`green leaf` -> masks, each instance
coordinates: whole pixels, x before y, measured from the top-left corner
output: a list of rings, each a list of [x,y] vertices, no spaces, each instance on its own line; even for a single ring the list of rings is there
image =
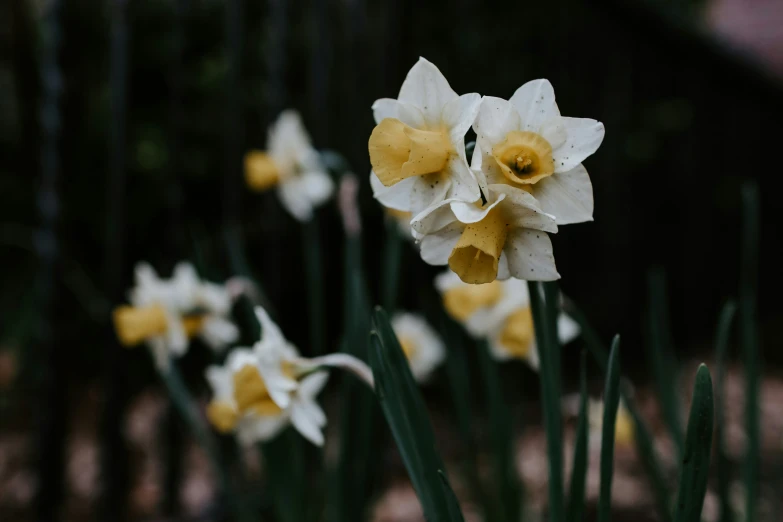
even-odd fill
[[[632,418],[634,426],[634,438],[635,444],[656,499],[656,503],[659,517],[665,522],[671,519],[671,514],[669,504],[669,490],[658,458],[654,448],[653,438],[637,407],[631,395],[625,386],[621,386],[622,399]],[[571,301],[567,301],[567,312],[580,326],[582,337],[585,341],[589,351],[600,368],[605,372],[607,368],[608,352],[602,343],[598,334],[592,327],[583,312]]]
[[[325,351],[325,342],[326,337],[324,320],[325,316],[323,286],[321,237],[318,218],[314,216],[313,218],[302,224],[302,246],[305,265],[310,337],[310,345],[307,352],[313,356],[323,355]]]
[[[611,518],[611,490],[614,466],[614,452],[616,420],[620,397],[620,375],[619,348],[620,338],[617,334],[613,340],[610,352],[604,394],[604,407],[602,425],[602,433],[600,463],[600,485],[598,511],[598,522],[608,522]]]
[[[515,522],[519,520],[521,512],[522,486],[516,471],[514,451],[514,433],[512,419],[512,415],[504,398],[496,361],[492,358],[488,342],[484,340],[477,343],[479,364],[479,368],[482,375],[490,424],[490,430],[494,460],[495,483],[499,502],[503,515],[502,519],[508,522]]]
[[[659,400],[662,410],[664,421],[681,457],[683,450],[683,432],[681,422],[679,403],[676,386],[672,386],[673,377],[676,373],[676,369],[671,357],[672,349],[672,343],[666,293],[666,280],[662,270],[654,269],[648,274],[649,309],[648,328],[649,342],[648,353]]]
[[[561,416],[559,386],[560,378],[560,369],[557,365],[560,359],[559,352],[559,343],[550,339],[551,330],[546,306],[544,302],[544,292],[540,283],[530,281],[528,285],[536,338],[540,361],[540,381],[549,468],[549,521],[554,522],[563,522],[563,511],[564,507]]]
[[[680,474],[680,482],[677,503],[673,522],[699,522],[708,480],[711,449],[714,411],[712,381],[709,371],[703,363],[697,372],[687,430],[683,463]]]
[[[742,189],[743,213],[743,226],[739,308],[741,341],[746,377],[746,405],[745,409],[747,441],[746,452],[743,474],[746,497],[745,513],[747,522],[754,522],[758,519],[756,506],[758,491],[760,452],[759,390],[760,374],[760,367],[756,311],[756,294],[758,263],[759,212],[758,187],[754,182],[747,182]]]
[[[393,219],[386,219],[386,236],[383,254],[382,278],[381,282],[382,300],[383,305],[390,313],[395,310],[397,301],[400,269],[403,242],[403,238],[398,228],[397,222]]]
[[[721,312],[716,334],[716,375],[715,392],[716,432],[717,446],[716,450],[717,466],[717,491],[721,506],[721,522],[732,522],[734,518],[729,496],[729,485],[731,480],[730,465],[726,452],[724,408],[724,387],[727,353],[731,328],[736,311],[736,303],[730,301],[725,304]]]
[[[587,383],[586,374],[586,353],[584,350],[581,355],[580,374],[580,411],[576,433],[573,462],[573,467],[570,485],[567,518],[568,522],[581,522],[584,516],[585,494],[585,488],[586,482],[589,432]]]
[[[444,474],[445,467],[436,450],[435,439],[425,406],[417,385],[411,373],[408,362],[382,308],[377,307],[373,317],[374,329],[371,333],[370,361],[375,380],[376,394],[400,453],[423,508],[425,518],[430,522],[462,521],[463,517],[452,497],[452,493]]]

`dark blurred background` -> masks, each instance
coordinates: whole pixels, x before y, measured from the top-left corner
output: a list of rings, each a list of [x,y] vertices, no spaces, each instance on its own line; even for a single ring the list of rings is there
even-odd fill
[[[147,260],[166,276],[178,260],[191,259],[206,277],[220,281],[236,273],[250,273],[259,280],[285,333],[307,354],[308,331],[300,325],[307,308],[299,225],[282,210],[274,194],[252,194],[243,185],[242,154],[265,145],[267,127],[284,107],[299,109],[318,149],[334,149],[345,155],[360,178],[366,273],[374,296],[378,295],[385,232],[383,211],[371,197],[366,143],[373,124],[370,106],[377,97],[395,97],[407,71],[421,55],[438,65],[456,91],[508,97],[524,82],[545,76],[553,83],[563,115],[601,119],[608,130],[602,148],[585,162],[594,184],[595,222],[565,227],[553,238],[563,292],[580,305],[605,339],[617,331],[624,336],[624,366],[644,380],[643,331],[648,269],[660,266],[667,274],[676,358],[683,359],[709,351],[720,306],[737,292],[739,277],[741,183],[756,179],[761,195],[759,314],[763,352],[769,370],[780,364],[783,264],[777,154],[783,140],[783,6],[774,0],[651,1],[567,0],[556,2],[495,1],[225,0],[8,0],[0,3],[0,362],[0,431],[36,429],[55,438],[80,429],[79,414],[84,402],[126,404],[156,379],[145,351],[119,352],[109,322],[111,307],[124,299],[136,261]],[[342,227],[334,203],[319,211],[330,350],[337,348],[342,298]],[[432,277],[438,272],[405,245],[399,291],[400,306],[414,311],[433,301]],[[184,363],[197,372],[207,358],[196,353]],[[566,365],[574,371],[577,350],[566,354]],[[43,408],[53,415],[38,425],[36,413]],[[111,419],[93,428],[113,432]]]

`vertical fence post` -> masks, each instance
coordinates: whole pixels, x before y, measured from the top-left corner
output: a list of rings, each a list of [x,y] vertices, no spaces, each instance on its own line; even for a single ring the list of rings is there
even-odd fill
[[[128,51],[127,0],[113,0],[111,4],[110,83],[111,98],[109,140],[109,162],[106,198],[106,223],[104,245],[104,286],[110,299],[115,302],[121,299],[124,256],[124,194],[126,186],[126,132]],[[101,423],[102,495],[99,517],[104,520],[124,520],[126,513],[128,474],[128,461],[127,450],[122,431],[122,423],[128,399],[128,392],[125,372],[127,355],[109,330],[106,337],[105,353],[106,399]]]
[[[39,312],[43,320],[38,330],[38,342],[42,351],[42,369],[43,383],[38,455],[39,485],[36,502],[38,519],[46,522],[60,520],[63,495],[65,458],[67,370],[63,363],[63,347],[57,345],[53,332],[53,302],[55,291],[58,257],[57,222],[59,214],[59,203],[57,184],[60,172],[60,100],[62,85],[61,72],[58,64],[61,36],[60,15],[61,5],[59,0],[53,0],[47,4],[42,17],[42,39],[40,67],[40,77],[42,88],[39,113],[41,177],[37,203],[40,221],[40,226],[35,243],[40,266],[40,273],[37,283],[37,296]]]

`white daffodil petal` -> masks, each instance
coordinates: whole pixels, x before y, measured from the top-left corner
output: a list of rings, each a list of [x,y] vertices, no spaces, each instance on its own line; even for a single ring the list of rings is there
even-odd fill
[[[255,307],[254,312],[261,326],[262,335],[261,342],[271,342],[275,343],[284,342],[285,339],[281,331],[274,321],[270,317],[264,308],[260,307]]]
[[[414,105],[420,108],[428,124],[435,126],[441,123],[441,111],[445,104],[459,97],[451,88],[447,80],[436,66],[424,58],[420,58],[408,73],[399,93],[398,100],[407,103]]]
[[[456,245],[462,233],[464,226],[458,223],[453,224],[438,231],[427,235],[421,240],[421,256],[424,261],[431,265],[443,265],[448,264],[449,256]]]
[[[562,312],[558,317],[558,322],[557,326],[558,330],[558,338],[562,344],[566,344],[576,338],[580,332],[580,328],[577,322],[567,315]]]
[[[297,403],[297,407],[303,410],[309,419],[311,419],[314,424],[320,428],[323,428],[327,423],[327,416],[323,410],[315,401],[309,400],[302,400]]]
[[[322,446],[324,442],[324,438],[320,428],[314,420],[308,414],[308,410],[304,408],[298,403],[292,403],[290,410],[291,422],[294,426],[304,437],[317,446]]]
[[[292,110],[286,110],[281,113],[273,125],[269,128],[268,145],[268,150],[271,157],[273,157],[278,164],[285,166],[281,175],[284,175],[292,163],[303,151],[312,149],[310,141],[300,117],[296,111]]]
[[[504,251],[508,259],[509,271],[514,278],[532,281],[549,281],[561,278],[555,267],[552,245],[547,233],[538,230],[518,229],[512,229],[508,234]]]
[[[605,133],[604,126],[601,122],[586,118],[573,118],[563,117],[567,135],[565,143],[553,151],[553,157],[556,173],[571,171],[597,150],[602,142]]]
[[[334,191],[334,182],[327,172],[323,171],[310,171],[300,174],[297,181],[300,183],[303,191],[308,197],[313,206],[319,206],[329,199],[332,195]]]
[[[434,284],[439,293],[444,293],[451,289],[460,287],[465,284],[461,280],[457,274],[450,270],[443,271],[435,277]]]
[[[147,342],[155,364],[159,371],[163,372],[168,371],[170,364],[170,353],[167,347],[166,342],[162,337],[154,337]]]
[[[502,252],[498,264],[498,268],[497,279],[503,281],[509,279],[511,276],[509,269],[507,257]]]
[[[413,177],[407,178],[389,187],[385,186],[372,171],[370,177],[370,182],[374,198],[380,202],[385,207],[405,212],[411,212],[411,193],[418,177]]]
[[[204,321],[200,332],[200,336],[212,349],[217,350],[223,348],[227,345],[236,341],[239,336],[239,331],[237,327],[233,322],[218,316],[211,316]]]
[[[413,231],[418,235],[422,236],[440,230],[454,222],[456,219],[451,209],[452,200],[444,200],[430,206],[418,214],[412,217],[410,224]]]
[[[278,185],[277,189],[278,195],[283,206],[294,218],[301,222],[309,221],[312,217],[313,212],[313,208],[311,203],[305,194],[301,192],[299,184],[290,182],[287,180]]]
[[[484,96],[481,101],[479,111],[473,126],[477,136],[477,143],[485,152],[490,153],[494,144],[503,141],[508,133],[519,129],[521,125],[520,117],[514,106],[509,102],[500,98],[488,96]]]
[[[482,97],[477,93],[471,93],[462,95],[446,104],[443,108],[442,114],[443,122],[449,130],[449,134],[451,141],[459,147],[461,144],[464,151],[464,136],[473,124],[478,114]]]
[[[472,202],[478,201],[481,196],[478,180],[473,172],[469,167],[463,155],[462,157],[458,156],[452,156],[449,160],[447,168],[451,174],[450,179],[450,186],[446,197],[449,199],[455,199],[463,201]]]
[[[237,426],[237,437],[241,444],[246,447],[259,442],[264,442],[270,440],[276,436],[287,426],[288,422],[287,417],[283,415],[277,416],[257,416],[253,415],[244,418],[240,420]]]
[[[521,119],[523,130],[539,133],[544,122],[561,116],[556,103],[554,90],[550,82],[545,79],[538,79],[526,83],[516,91],[509,101],[516,109]]]
[[[390,118],[398,118],[398,102],[396,99],[388,98],[383,98],[375,101],[372,106],[373,116],[376,124],[380,123],[383,119]]]
[[[232,372],[227,368],[215,365],[208,367],[205,371],[205,376],[214,393],[214,397],[219,400],[233,400],[234,386],[233,388]]]
[[[329,376],[329,372],[321,371],[309,375],[302,379],[299,384],[299,392],[300,396],[307,398],[315,397],[319,393],[320,393],[327,383]]]
[[[593,191],[590,179],[584,166],[580,164],[570,171],[554,174],[539,181],[534,187],[534,195],[544,211],[554,216],[558,225],[562,225],[589,221],[593,221]]]
[[[553,232],[557,232],[557,226],[553,217],[543,212],[534,197],[524,190],[508,185],[497,185],[489,185],[490,191],[506,197],[502,204],[503,211],[509,224],[515,227]]]
[[[410,194],[410,204],[411,212],[418,214],[434,202],[438,202],[442,201],[446,198],[452,184],[452,179],[444,179],[437,173],[414,177],[414,182]]]
[[[567,138],[567,133],[563,117],[558,117],[545,121],[541,126],[540,131],[540,135],[545,138],[552,148],[552,149],[556,149],[564,144]]]
[[[458,202],[451,203],[451,208],[454,215],[460,222],[467,224],[476,223],[484,219],[489,212],[495,207],[499,205],[506,197],[506,195],[501,193],[494,202],[484,207],[480,207],[472,203]]]

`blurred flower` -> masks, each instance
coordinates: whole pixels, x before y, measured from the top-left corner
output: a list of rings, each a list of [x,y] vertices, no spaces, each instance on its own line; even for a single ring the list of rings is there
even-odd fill
[[[312,373],[297,366],[298,351],[283,336],[278,328],[261,307],[255,309],[262,328],[262,339],[252,348],[237,348],[231,352],[223,366],[210,366],[205,373],[215,395],[207,410],[208,419],[217,430],[224,433],[235,432],[242,444],[247,445],[273,438],[290,423],[305,437],[316,445],[322,446],[324,441],[321,429],[326,425],[326,416],[314,398],[325,386],[328,376],[327,372],[317,371]]]
[[[616,419],[615,430],[615,442],[618,446],[625,447],[629,447],[633,445],[634,437],[634,428],[632,418],[627,408],[622,400],[619,403]],[[600,446],[604,411],[604,402],[600,400],[589,399],[588,408],[588,419],[591,432],[590,439],[592,445]]]
[[[433,265],[448,265],[465,283],[482,284],[511,277],[528,280],[554,280],[560,277],[556,269],[551,242],[546,232],[557,232],[557,226],[552,216],[543,212],[535,199],[523,189],[505,184],[495,184],[483,192],[487,200],[484,204],[447,200],[432,206],[412,219],[411,224],[415,234],[421,238],[421,256],[424,261]],[[481,186],[487,186],[483,179],[478,179]],[[478,177],[483,178],[483,174],[477,170]]]
[[[441,339],[424,318],[416,314],[406,313],[397,313],[392,318],[391,325],[409,362],[412,373],[415,379],[420,382],[426,381],[436,367],[444,361],[446,355],[445,348]]]
[[[498,360],[521,359],[534,369],[538,368],[539,360],[528,290],[526,282],[515,279],[511,279],[478,285],[472,285],[462,282],[454,272],[447,271],[437,276],[434,284],[442,296],[445,309],[452,318],[461,323],[474,338],[488,338],[492,355]],[[579,334],[579,328],[576,322],[563,312],[558,317],[558,334],[561,343],[568,343]]]
[[[472,160],[472,169],[482,171],[491,191],[504,192],[498,186],[511,186],[530,192],[544,212],[553,216],[559,225],[592,220],[593,206],[592,186],[588,174],[581,162],[597,150],[605,136],[603,123],[591,119],[562,117],[556,104],[554,90],[548,80],[542,79],[526,83],[516,91],[509,101],[487,96],[483,98],[478,116],[473,126],[478,138]]]
[[[130,306],[123,305],[115,308],[113,315],[115,329],[122,345],[131,346],[147,341],[159,370],[164,370],[168,367],[170,355],[181,356],[186,352],[189,345],[189,339],[197,336],[215,350],[219,350],[238,339],[238,329],[228,318],[231,307],[231,297],[224,286],[202,281],[198,277],[193,266],[187,263],[180,263],[175,268],[173,277],[169,280],[160,279],[152,267],[145,263],[138,263],[135,273],[136,285],[129,294]]]
[[[416,214],[433,204],[451,198],[472,202],[480,199],[479,187],[468,166],[463,138],[475,119],[481,99],[477,93],[457,95],[437,67],[421,57],[406,76],[397,99],[379,99],[372,105],[376,125],[369,140],[368,147],[372,167],[371,182],[375,196],[385,207]]]
[[[322,163],[319,155],[312,145],[298,113],[292,110],[286,110],[281,113],[277,120],[269,129],[267,147],[267,152],[253,151],[246,154],[244,162],[246,182],[252,190],[263,191],[276,186],[279,198],[286,210],[299,221],[309,221],[312,217],[314,207],[319,206],[330,198],[334,190],[334,184]]]

